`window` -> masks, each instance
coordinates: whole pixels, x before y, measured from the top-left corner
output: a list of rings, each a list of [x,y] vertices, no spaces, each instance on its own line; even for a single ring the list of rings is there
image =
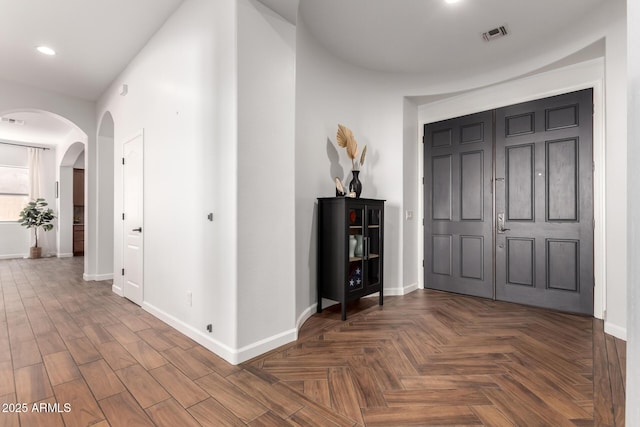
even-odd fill
[[[29,201],[28,195],[29,191],[29,169],[25,167],[9,166],[0,166],[0,222],[13,221],[18,221],[20,212]]]

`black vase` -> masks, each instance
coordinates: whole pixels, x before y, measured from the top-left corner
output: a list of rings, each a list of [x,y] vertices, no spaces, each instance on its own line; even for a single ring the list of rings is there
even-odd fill
[[[352,173],[353,177],[349,184],[349,192],[355,192],[356,196],[356,198],[359,198],[362,191],[362,184],[359,179],[359,171],[357,170],[353,170]]]

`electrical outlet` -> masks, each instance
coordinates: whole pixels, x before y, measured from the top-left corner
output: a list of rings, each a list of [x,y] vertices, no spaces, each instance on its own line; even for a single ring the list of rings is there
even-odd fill
[[[192,307],[193,299],[192,291],[187,291],[187,302],[189,307]]]
[[[412,220],[414,212],[411,210],[407,210],[405,214],[406,221],[407,220]]]

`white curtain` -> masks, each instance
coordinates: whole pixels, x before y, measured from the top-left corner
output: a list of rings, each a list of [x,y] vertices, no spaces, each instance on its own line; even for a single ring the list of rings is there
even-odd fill
[[[44,196],[41,191],[42,187],[42,180],[41,171],[42,167],[41,158],[42,149],[36,148],[28,148],[29,183],[29,200],[35,200]],[[45,232],[39,229],[38,236],[38,245],[43,248],[43,256],[46,256],[56,249],[52,242],[56,235],[50,236],[50,232]],[[30,230],[31,237],[30,238],[32,247],[35,243],[35,239],[32,230]]]
[[[40,187],[40,149],[36,148],[28,148],[29,184],[29,199],[34,200],[41,197]]]

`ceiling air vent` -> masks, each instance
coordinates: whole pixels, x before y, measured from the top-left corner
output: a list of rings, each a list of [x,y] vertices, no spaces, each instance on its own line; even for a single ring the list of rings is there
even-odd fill
[[[482,36],[485,41],[492,41],[499,38],[506,36],[508,32],[505,26],[501,26],[492,29],[483,33]]]
[[[13,124],[22,126],[25,123],[24,120],[14,119],[13,118],[1,117],[0,120],[2,123]]]

